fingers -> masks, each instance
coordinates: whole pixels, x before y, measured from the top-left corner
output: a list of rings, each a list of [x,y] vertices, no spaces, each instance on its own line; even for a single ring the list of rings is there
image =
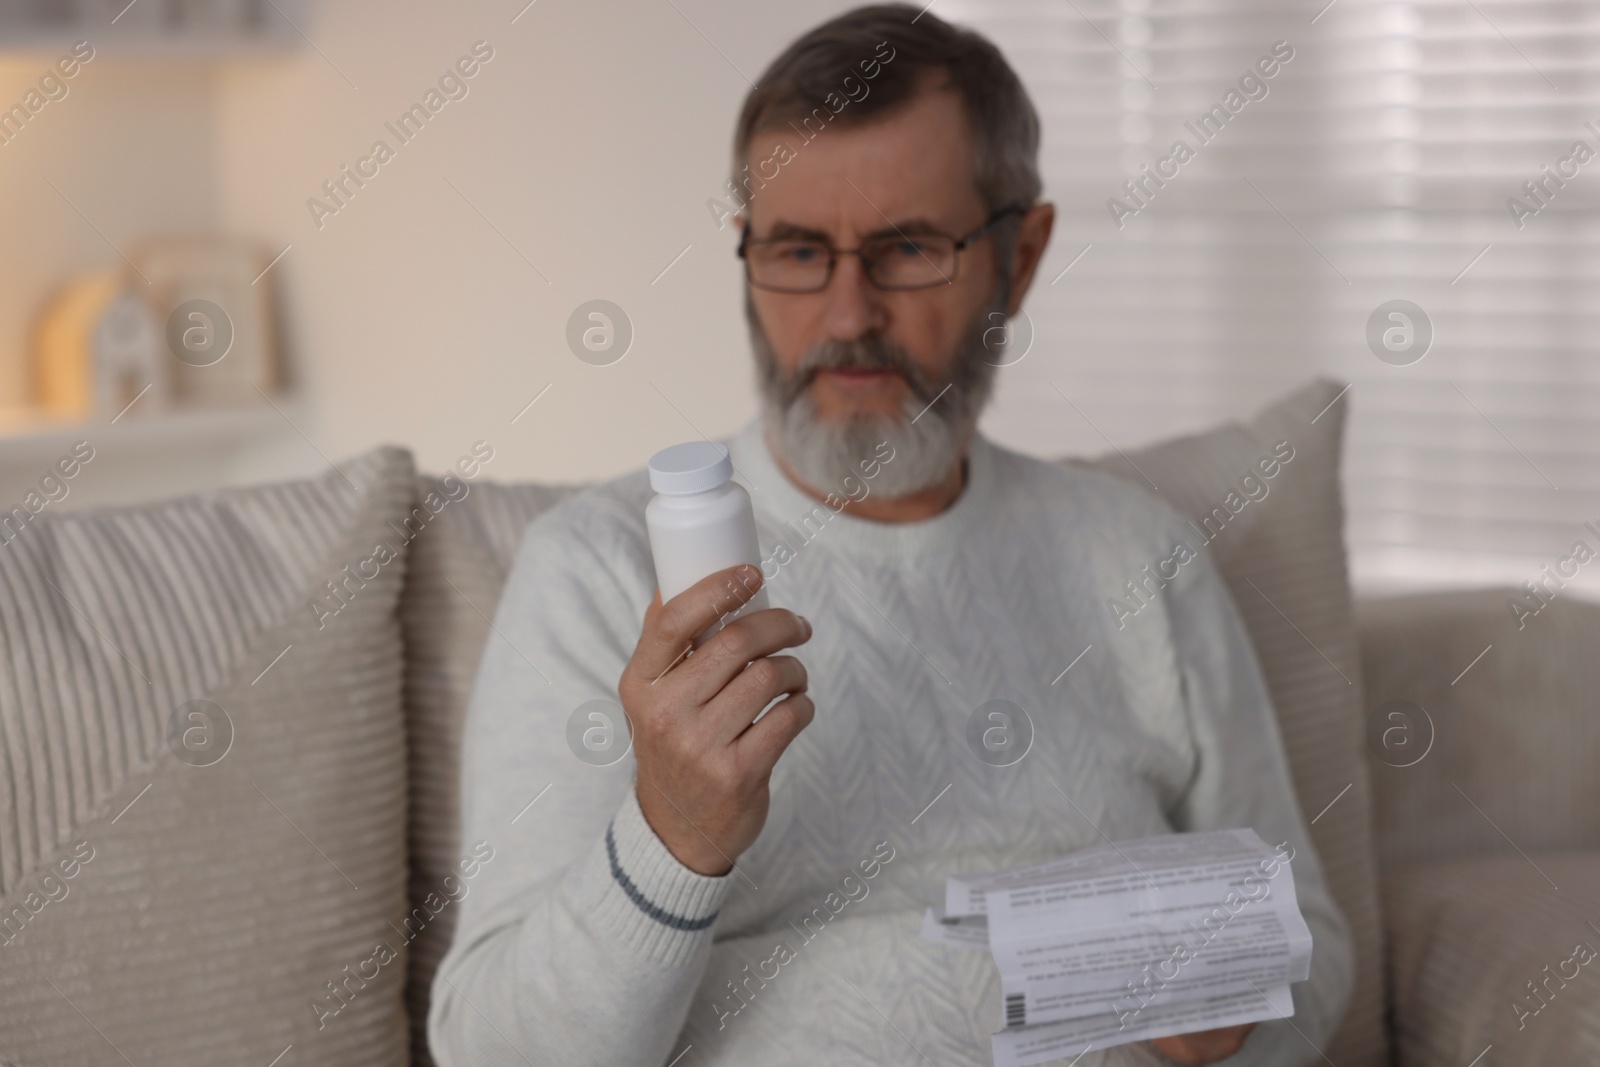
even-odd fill
[[[678,668],[684,679],[685,693],[694,704],[705,704],[722,692],[753,661],[772,656],[783,648],[800,645],[810,640],[810,625],[789,609],[771,608],[738,619],[717,633]],[[742,729],[759,710],[764,701],[751,709]]]
[[[811,720],[815,709],[806,693],[807,672],[795,657],[774,655],[780,649],[810,640],[810,626],[788,609],[762,609],[725,625],[690,654],[694,639],[746,605],[761,586],[759,568],[743,565],[714,573],[663,604],[659,588],[646,609],[642,633],[617,688],[632,728],[637,771],[636,795],[646,820],[679,862],[701,873],[720,873],[756,839],[766,818],[769,776],[784,749]],[[777,698],[777,702],[755,723],[756,716]]]
[[[1151,1043],[1158,1052],[1169,1060],[1187,1066],[1208,1064],[1231,1056],[1238,1051],[1255,1024],[1234,1026],[1155,1039]]]
[[[707,732],[712,745],[724,746],[749,727],[763,709],[781,694],[805,692],[808,684],[807,670],[796,657],[784,655],[762,657],[748,663],[704,708],[699,726]]]
[[[772,707],[759,721],[751,724],[732,744],[741,762],[753,773],[758,773],[763,779],[770,774],[778,759],[798,735],[814,719],[815,705],[806,693],[800,692],[787,697]]]
[[[811,638],[811,624],[787,608],[769,608],[728,624],[706,641],[682,668],[685,691],[696,704],[705,704],[718,694],[751,662],[790,646],[803,645]],[[749,711],[753,719],[760,706]]]
[[[649,682],[655,680],[680,661],[694,638],[727,613],[735,611],[746,603],[763,584],[759,568],[745,564],[715,572],[663,604],[659,588],[646,612],[641,637],[628,668]]]

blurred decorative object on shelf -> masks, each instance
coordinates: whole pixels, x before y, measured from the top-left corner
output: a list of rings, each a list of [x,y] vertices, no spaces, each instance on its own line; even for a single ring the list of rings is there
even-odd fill
[[[90,37],[96,47],[107,46],[113,55],[160,55],[201,59],[257,52],[283,52],[299,46],[299,30],[309,21],[309,0],[135,0],[38,0],[32,3],[0,0],[0,51],[34,51],[58,47],[65,41]]]
[[[145,288],[162,328],[175,403],[189,408],[255,405],[280,387],[282,378],[275,339],[272,275],[264,273],[272,257],[253,243],[222,236],[151,238],[130,251],[130,260],[138,273],[130,284]]]
[[[170,395],[169,358],[163,350],[160,326],[154,307],[128,283],[127,272],[117,271],[86,276],[68,283],[47,305],[34,332],[34,361],[37,404],[51,416],[84,419],[92,417],[115,418],[138,400],[138,414],[152,414],[165,408]]]
[[[270,276],[262,276],[270,258],[253,243],[222,236],[150,238],[132,250],[125,269],[86,275],[68,282],[46,305],[35,328],[33,343],[35,399],[39,414],[56,419],[104,421],[153,415],[168,410],[233,410],[263,406],[262,396],[275,393],[283,386],[273,324],[275,312]]]

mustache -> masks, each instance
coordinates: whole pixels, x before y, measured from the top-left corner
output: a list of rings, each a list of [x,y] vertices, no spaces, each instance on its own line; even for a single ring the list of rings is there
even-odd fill
[[[926,401],[931,401],[939,387],[933,379],[911,356],[908,351],[880,336],[870,336],[846,340],[831,340],[820,342],[810,348],[784,384],[785,406],[806,390],[822,370],[838,370],[888,371],[898,373],[905,379],[913,394]]]

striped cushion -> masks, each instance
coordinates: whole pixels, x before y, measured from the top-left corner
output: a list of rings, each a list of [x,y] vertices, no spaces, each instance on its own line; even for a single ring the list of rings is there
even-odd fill
[[[1339,465],[1344,414],[1349,401],[1340,384],[1320,379],[1271,404],[1246,423],[1232,423],[1135,452],[1111,454],[1091,463],[1154,491],[1195,523],[1236,603],[1255,646],[1277,713],[1301,808],[1307,820],[1332,893],[1349,922],[1355,950],[1355,986],[1342,1029],[1324,1052],[1341,1067],[1376,1067],[1387,1062],[1381,939],[1371,827],[1371,794],[1363,753],[1362,682],[1344,547]],[[1265,479],[1257,463],[1287,441],[1294,457]]]
[[[1509,1064],[1600,1064],[1600,853],[1585,851],[1516,853],[1500,842],[1499,854],[1416,866],[1384,881],[1384,911],[1392,953],[1391,977],[1397,1022],[1396,1038],[1402,1067],[1458,1067]]]
[[[379,943],[402,952],[388,922],[405,912],[405,748],[400,703],[402,649],[396,610],[405,565],[398,525],[410,506],[414,479],[409,455],[386,447],[314,480],[189,497],[153,505],[41,517],[0,549],[0,1059],[25,1064],[133,1062],[178,1067],[234,1062],[268,1064],[293,1045],[285,1064],[395,1064],[404,1057],[403,958],[380,959]],[[380,542],[400,555],[370,563]],[[324,584],[333,580],[349,590],[335,600]]]

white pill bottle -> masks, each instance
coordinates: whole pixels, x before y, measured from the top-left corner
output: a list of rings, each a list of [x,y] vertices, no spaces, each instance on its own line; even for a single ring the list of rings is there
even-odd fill
[[[734,468],[726,446],[712,441],[694,441],[671,446],[656,453],[648,463],[650,485],[656,494],[646,506],[646,523],[662,604],[667,602],[711,573],[745,563],[761,567],[760,550],[751,499],[743,487],[731,481]],[[714,597],[723,614],[693,641],[695,649],[736,618],[770,607],[765,584],[737,611],[729,613],[735,602],[733,589],[719,590]]]

